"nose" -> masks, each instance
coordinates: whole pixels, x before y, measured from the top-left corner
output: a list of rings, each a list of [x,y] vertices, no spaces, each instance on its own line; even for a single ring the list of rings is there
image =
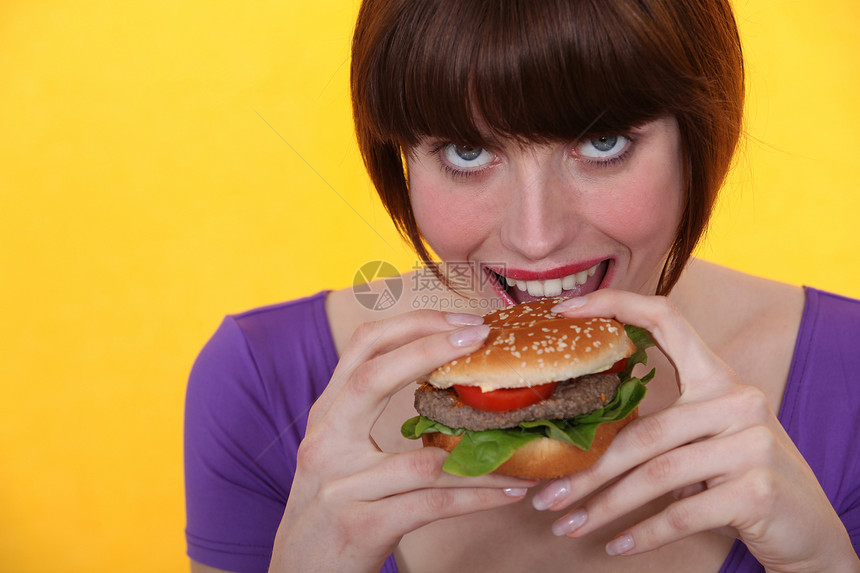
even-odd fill
[[[501,228],[501,241],[506,248],[519,253],[528,260],[540,260],[546,258],[574,239],[579,230],[580,220],[576,213],[576,199],[570,176],[566,176],[563,167],[555,163],[550,156],[533,154],[521,157],[516,163],[516,176],[512,180]]]

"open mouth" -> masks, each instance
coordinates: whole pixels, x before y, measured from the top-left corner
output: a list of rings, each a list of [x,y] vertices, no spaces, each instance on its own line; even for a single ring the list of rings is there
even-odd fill
[[[505,276],[503,268],[498,271],[485,267],[486,272],[496,292],[509,304],[516,304],[538,300],[544,298],[561,296],[569,298],[584,295],[597,290],[601,285],[608,272],[610,260],[606,259],[587,269],[556,278],[541,280],[523,280]]]

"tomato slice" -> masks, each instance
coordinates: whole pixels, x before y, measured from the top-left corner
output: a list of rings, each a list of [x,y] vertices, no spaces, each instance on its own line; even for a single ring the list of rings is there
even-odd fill
[[[624,358],[615,363],[612,367],[602,372],[603,373],[619,373],[624,371],[627,367],[628,359]]]
[[[453,387],[463,403],[476,409],[487,411],[502,412],[522,408],[538,402],[547,398],[552,394],[559,382],[551,382],[528,388],[504,389],[482,392],[480,387],[455,385]]]

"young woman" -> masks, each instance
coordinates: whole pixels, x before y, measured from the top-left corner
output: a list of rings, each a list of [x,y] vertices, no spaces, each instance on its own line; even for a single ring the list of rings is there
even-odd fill
[[[403,277],[407,285],[432,284],[434,298],[412,287],[387,311],[369,310],[349,290],[329,292],[228,318],[198,357],[188,388],[186,438],[189,553],[194,571],[521,571],[525,570],[640,571],[860,571],[860,450],[854,440],[860,391],[849,368],[860,332],[860,302],[751,277],[690,258],[730,163],[741,129],[744,86],[740,42],[727,0],[529,1],[365,0],[354,35],[352,86],[358,141],[379,195],[404,236],[428,264],[430,248],[443,263],[429,277]],[[659,345],[650,362],[658,368],[636,421],[621,432],[601,461],[584,472],[545,483],[493,475],[467,479],[442,472],[445,452],[408,443],[399,436],[399,425],[412,415],[413,380],[450,360],[479,349],[487,333],[478,310],[557,293],[569,298],[556,309],[570,316],[606,316],[649,329]],[[468,269],[468,284],[453,288],[449,268]]]

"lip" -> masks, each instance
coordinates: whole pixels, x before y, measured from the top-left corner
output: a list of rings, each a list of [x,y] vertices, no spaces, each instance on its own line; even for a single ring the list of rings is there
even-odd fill
[[[488,281],[495,293],[509,306],[518,304],[498,281],[497,274],[513,279],[526,281],[531,280],[550,280],[560,278],[589,269],[595,265],[606,264],[606,269],[601,281],[596,290],[608,288],[612,281],[615,271],[615,259],[611,257],[576,263],[544,271],[532,271],[520,269],[514,269],[510,272],[506,267],[495,265],[483,265],[484,274],[488,277]],[[570,292],[565,296],[579,296]],[[495,269],[504,270],[504,274]]]
[[[560,278],[586,270],[606,260],[612,261],[612,258],[596,258],[591,260],[578,262],[572,264],[543,271],[538,271],[523,269],[517,269],[492,265],[485,265],[485,268],[495,273],[512,279],[528,281],[531,280],[550,280]]]

